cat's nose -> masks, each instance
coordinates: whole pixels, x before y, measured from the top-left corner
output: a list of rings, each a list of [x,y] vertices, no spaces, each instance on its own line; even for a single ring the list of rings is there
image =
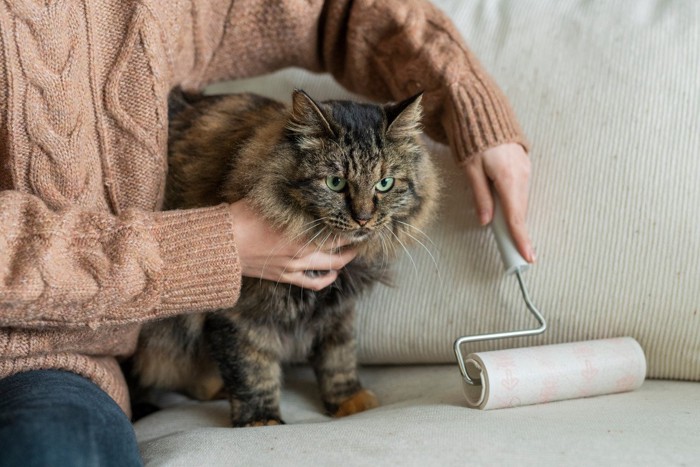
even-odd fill
[[[353,219],[363,228],[370,220],[373,217],[374,207],[372,200],[364,198],[358,199],[353,199],[351,209],[351,214]]]
[[[364,227],[368,222],[371,218],[372,216],[371,212],[359,212],[361,213],[356,213],[353,217],[356,222],[362,227]]]

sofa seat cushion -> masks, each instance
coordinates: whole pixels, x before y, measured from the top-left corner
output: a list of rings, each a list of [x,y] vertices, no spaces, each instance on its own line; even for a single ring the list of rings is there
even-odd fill
[[[459,372],[454,365],[427,365],[423,366],[375,366],[362,368],[362,382],[376,393],[382,405],[376,409],[341,419],[332,419],[324,415],[311,370],[302,366],[286,371],[286,388],[283,393],[281,409],[286,426],[229,429],[229,410],[227,401],[201,403],[170,396],[173,406],[139,421],[135,427],[146,466],[217,466],[240,465],[289,466],[331,465],[354,466],[369,465],[439,466],[461,465],[695,465],[700,458],[700,445],[697,441],[697,422],[700,418],[700,389],[698,383],[648,380],[636,391],[532,406],[486,411],[465,408]]]

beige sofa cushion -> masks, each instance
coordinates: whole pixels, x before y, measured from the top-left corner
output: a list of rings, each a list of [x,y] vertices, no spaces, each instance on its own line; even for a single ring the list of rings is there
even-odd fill
[[[700,392],[697,383],[671,381],[647,381],[634,392],[492,411],[471,410],[464,407],[459,374],[453,365],[367,367],[361,373],[364,383],[375,391],[382,404],[379,408],[341,419],[331,419],[323,415],[312,371],[306,367],[287,371],[287,386],[282,397],[281,410],[287,425],[268,427],[233,429],[229,427],[229,410],[227,401],[199,403],[189,401],[136,422],[135,428],[145,466],[285,466],[400,466],[404,467],[449,466],[617,466],[693,466],[700,460],[700,445],[697,441],[697,421],[700,414]]]
[[[700,118],[700,4],[690,1],[663,2],[654,0],[609,2],[547,1],[435,0],[436,4],[449,14],[480,59],[509,97],[532,144],[533,172],[529,224],[538,255],[538,264],[525,275],[533,298],[551,325],[544,337],[472,346],[479,349],[572,341],[629,335],[638,339],[647,356],[649,377],[700,379]],[[424,242],[437,261],[437,272],[428,253],[419,247],[410,250],[418,271],[407,256],[397,264],[396,288],[379,287],[361,306],[358,322],[359,354],[365,363],[452,362],[452,340],[461,335],[535,326],[522,303],[514,277],[505,277],[489,230],[477,226],[465,180],[456,172],[446,147],[434,145],[432,149],[443,168],[444,199],[440,222],[428,232],[432,242]],[[288,70],[263,79],[233,83],[226,90],[252,90],[286,100],[294,87],[301,87],[318,98],[350,96],[326,76],[316,76],[297,70]]]

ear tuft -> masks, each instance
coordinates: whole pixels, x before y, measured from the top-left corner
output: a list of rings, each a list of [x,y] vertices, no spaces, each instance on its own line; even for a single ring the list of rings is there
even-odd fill
[[[421,131],[421,125],[422,109],[421,102],[423,93],[421,92],[398,103],[388,104],[383,107],[387,118],[387,123],[386,136],[393,138],[408,138],[418,136]]]
[[[292,96],[292,108],[291,115],[288,127],[291,131],[307,136],[318,136],[335,137],[336,133],[320,105],[315,102],[307,93],[299,89],[294,89]]]

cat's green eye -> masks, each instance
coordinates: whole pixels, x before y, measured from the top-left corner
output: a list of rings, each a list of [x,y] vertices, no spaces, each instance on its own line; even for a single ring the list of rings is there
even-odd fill
[[[394,184],[394,178],[390,177],[388,177],[379,181],[375,186],[376,190],[380,192],[386,192],[390,190],[393,186]]]
[[[326,185],[332,190],[336,192],[341,192],[346,185],[346,179],[340,177],[334,176],[328,176],[326,179]]]

